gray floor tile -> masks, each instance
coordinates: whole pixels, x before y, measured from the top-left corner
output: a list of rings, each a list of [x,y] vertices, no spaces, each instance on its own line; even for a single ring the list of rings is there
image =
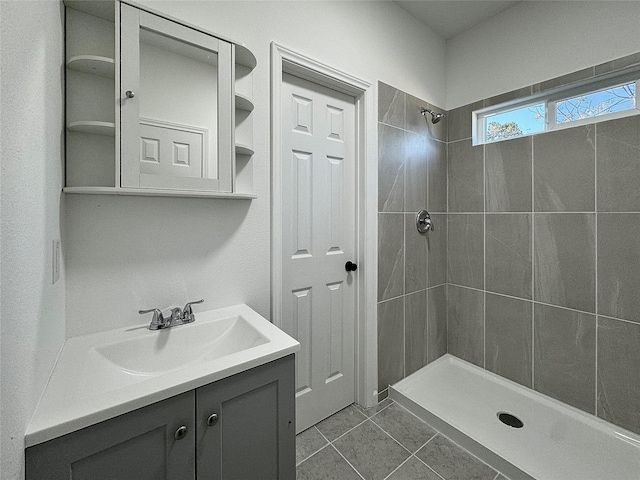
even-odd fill
[[[442,478],[422,462],[415,457],[411,457],[398,469],[391,474],[386,480],[415,480],[419,479],[428,480],[442,480]]]
[[[416,456],[447,480],[494,480],[497,472],[466,451],[444,437],[439,434],[416,453]]]
[[[405,409],[394,403],[371,418],[375,423],[411,452],[415,452],[437,433],[437,432]]]
[[[323,447],[328,444],[326,439],[318,430],[315,426],[302,432],[296,436],[296,464],[298,464],[314,453],[321,449]]]
[[[350,406],[333,415],[317,424],[316,426],[321,433],[330,441],[334,440],[362,422],[367,418],[360,410],[353,405]]]
[[[361,480],[360,476],[340,455],[333,447],[329,445],[299,465],[296,470],[296,480],[333,480],[337,479],[346,480]]]
[[[376,405],[367,409],[359,405],[355,404],[358,409],[368,417],[371,417],[394,402],[390,398],[386,398],[380,402]]]
[[[333,445],[366,480],[382,480],[392,472],[399,465],[410,456],[410,453],[392,438],[369,420],[334,442]]]

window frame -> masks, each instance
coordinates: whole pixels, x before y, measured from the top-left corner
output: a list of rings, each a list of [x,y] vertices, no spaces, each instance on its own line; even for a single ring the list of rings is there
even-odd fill
[[[640,64],[632,67],[554,88],[541,93],[482,108],[472,112],[472,145],[481,145],[541,134],[548,132],[636,115],[640,115]],[[627,110],[599,115],[573,121],[557,123],[556,116],[556,105],[560,102],[575,97],[631,83],[635,83],[636,87],[635,102],[635,107]],[[495,115],[529,107],[533,107],[544,103],[545,116],[543,131],[491,141],[486,140],[487,118]]]

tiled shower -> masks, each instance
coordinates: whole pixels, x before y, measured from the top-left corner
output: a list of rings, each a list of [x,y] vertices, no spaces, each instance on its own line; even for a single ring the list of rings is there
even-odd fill
[[[379,290],[378,297],[379,391],[446,352],[625,428],[640,433],[640,153],[640,115],[479,146],[471,145],[471,111],[639,63],[640,53],[458,108],[447,113],[447,123],[434,130],[419,114],[420,107],[429,105],[381,83],[379,90]],[[412,225],[412,215],[422,207],[434,213],[436,230],[422,239]],[[421,161],[426,165],[426,204],[418,206],[423,194],[414,184],[423,172],[414,163]],[[429,145],[423,150],[439,152],[433,156],[412,156],[415,134]],[[441,201],[446,184],[446,206]],[[443,140],[447,139],[444,164]]]

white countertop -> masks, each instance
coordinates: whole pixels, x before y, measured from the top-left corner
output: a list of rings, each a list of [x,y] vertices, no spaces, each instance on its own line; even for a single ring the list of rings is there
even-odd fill
[[[245,304],[197,313],[195,323],[155,331],[148,330],[148,323],[69,339],[65,343],[25,435],[25,443],[28,447],[134,410],[286,356],[299,350],[300,344]],[[234,332],[241,345],[235,348],[229,333],[232,324],[239,328]]]

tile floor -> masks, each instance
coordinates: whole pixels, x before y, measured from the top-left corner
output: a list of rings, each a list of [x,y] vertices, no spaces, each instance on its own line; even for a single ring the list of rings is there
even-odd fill
[[[509,480],[502,475],[452,442],[393,401],[387,399],[375,407],[365,410],[356,405],[352,405],[299,434],[297,438],[297,480],[335,479],[340,480],[419,480]]]

